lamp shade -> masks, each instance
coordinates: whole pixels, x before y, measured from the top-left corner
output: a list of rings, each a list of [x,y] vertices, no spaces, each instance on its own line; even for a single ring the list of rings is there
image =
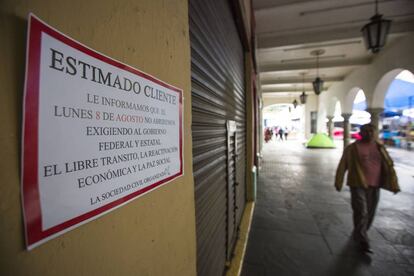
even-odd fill
[[[376,53],[385,45],[387,36],[390,29],[391,24],[391,20],[382,19],[382,14],[375,14],[371,19],[370,23],[366,24],[361,30],[366,47],[366,48],[374,53]]]
[[[306,102],[308,95],[305,95],[307,94],[303,91],[301,95],[299,96],[301,104],[306,104]]]
[[[323,88],[324,81],[319,77],[318,77],[312,82],[313,86],[314,92],[317,96],[318,95],[322,92]]]

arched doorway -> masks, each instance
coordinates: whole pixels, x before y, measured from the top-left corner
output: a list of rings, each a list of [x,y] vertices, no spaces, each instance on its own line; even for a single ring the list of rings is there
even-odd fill
[[[350,118],[350,123],[351,127],[350,132],[350,136],[351,140],[360,139],[359,130],[360,126],[364,124],[370,123],[371,119],[371,115],[366,111],[367,107],[367,103],[365,94],[363,90],[359,88],[358,89],[353,102],[352,113],[352,114]]]
[[[283,133],[288,132],[288,139],[295,139],[304,137],[303,118],[303,106],[301,105],[296,106],[296,107],[289,103],[282,103],[280,104],[274,104],[263,108],[263,119],[262,123],[264,128],[265,142],[269,142],[273,140],[281,140],[275,134],[280,130],[278,129],[283,129]],[[273,134],[270,138],[265,136],[270,130]]]
[[[354,99],[353,104],[352,111],[352,115],[350,119],[351,126],[356,127],[369,123],[372,120],[370,119],[371,115],[366,111],[367,107],[367,103],[365,94],[363,90],[362,89],[358,89],[358,91]]]
[[[343,107],[343,111],[342,115],[344,119],[343,125],[344,129],[344,147],[348,145],[351,141],[360,138],[359,133],[359,127],[363,124],[369,123],[371,115],[366,111],[368,106],[366,97],[364,92],[361,87],[355,86],[349,90],[344,99]]]
[[[332,122],[333,120],[333,138],[336,139],[343,139],[343,132],[344,130],[343,125],[344,119],[342,116],[342,112],[341,103],[338,99],[335,104],[335,107]]]
[[[411,149],[414,148],[414,76],[410,71],[397,69],[386,74],[381,80],[378,85],[382,84],[386,87],[379,87],[380,88],[386,88],[383,103],[384,111],[381,116],[380,121],[381,130],[380,133],[380,137],[385,144],[392,146]],[[375,92],[381,92],[380,97],[384,91],[379,90]],[[386,86],[385,79],[390,83]],[[394,79],[390,79],[388,79],[394,75]]]

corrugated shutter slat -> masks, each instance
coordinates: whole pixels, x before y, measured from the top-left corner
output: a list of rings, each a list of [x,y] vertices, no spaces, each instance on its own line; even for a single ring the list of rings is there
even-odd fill
[[[235,240],[241,214],[244,210],[245,198],[245,128],[244,53],[230,8],[227,0],[204,1],[200,0],[189,0],[192,75],[192,127],[193,149],[193,168],[195,187],[197,248],[197,275],[202,276],[218,276],[224,274],[226,259],[229,254],[229,240]],[[232,137],[228,142],[227,124],[228,120],[236,121],[237,129],[236,139]],[[229,161],[229,156],[236,156]]]

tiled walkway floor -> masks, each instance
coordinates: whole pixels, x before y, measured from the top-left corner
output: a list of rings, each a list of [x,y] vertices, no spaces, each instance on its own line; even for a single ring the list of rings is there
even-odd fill
[[[278,142],[272,141],[264,146],[262,163],[257,190],[257,200],[242,273],[245,276],[276,275],[313,275],[342,275],[346,276],[361,275],[414,275],[414,169],[409,162],[402,162],[406,159],[413,160],[414,154],[391,150],[392,155],[399,161],[395,165],[403,192],[396,195],[386,191],[381,191],[380,203],[373,226],[369,232],[374,254],[369,256],[359,253],[349,238],[353,227],[348,186],[339,193],[333,187],[335,171],[342,152],[342,148],[334,149],[306,149],[297,141]]]

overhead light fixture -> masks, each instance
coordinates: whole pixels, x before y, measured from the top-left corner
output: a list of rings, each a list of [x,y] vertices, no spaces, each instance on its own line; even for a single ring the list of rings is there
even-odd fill
[[[319,49],[311,52],[311,55],[316,56],[317,75],[316,79],[312,82],[314,91],[315,94],[318,95],[322,92],[323,88],[324,81],[319,77],[319,56],[325,53],[325,50]]]
[[[366,47],[366,48],[374,53],[378,53],[382,47],[384,47],[391,24],[391,20],[382,19],[382,15],[378,13],[378,0],[375,0],[375,15],[370,19],[370,23],[366,24],[361,30]]]
[[[305,73],[302,73],[302,94],[299,96],[301,104],[306,104],[306,102],[308,95],[306,95],[304,87],[304,79]]]
[[[301,95],[299,96],[301,104],[306,104],[307,99],[308,95],[305,95],[307,94],[303,91]]]
[[[296,108],[298,104],[297,100],[295,98],[294,101],[292,103],[295,109],[296,109]]]

